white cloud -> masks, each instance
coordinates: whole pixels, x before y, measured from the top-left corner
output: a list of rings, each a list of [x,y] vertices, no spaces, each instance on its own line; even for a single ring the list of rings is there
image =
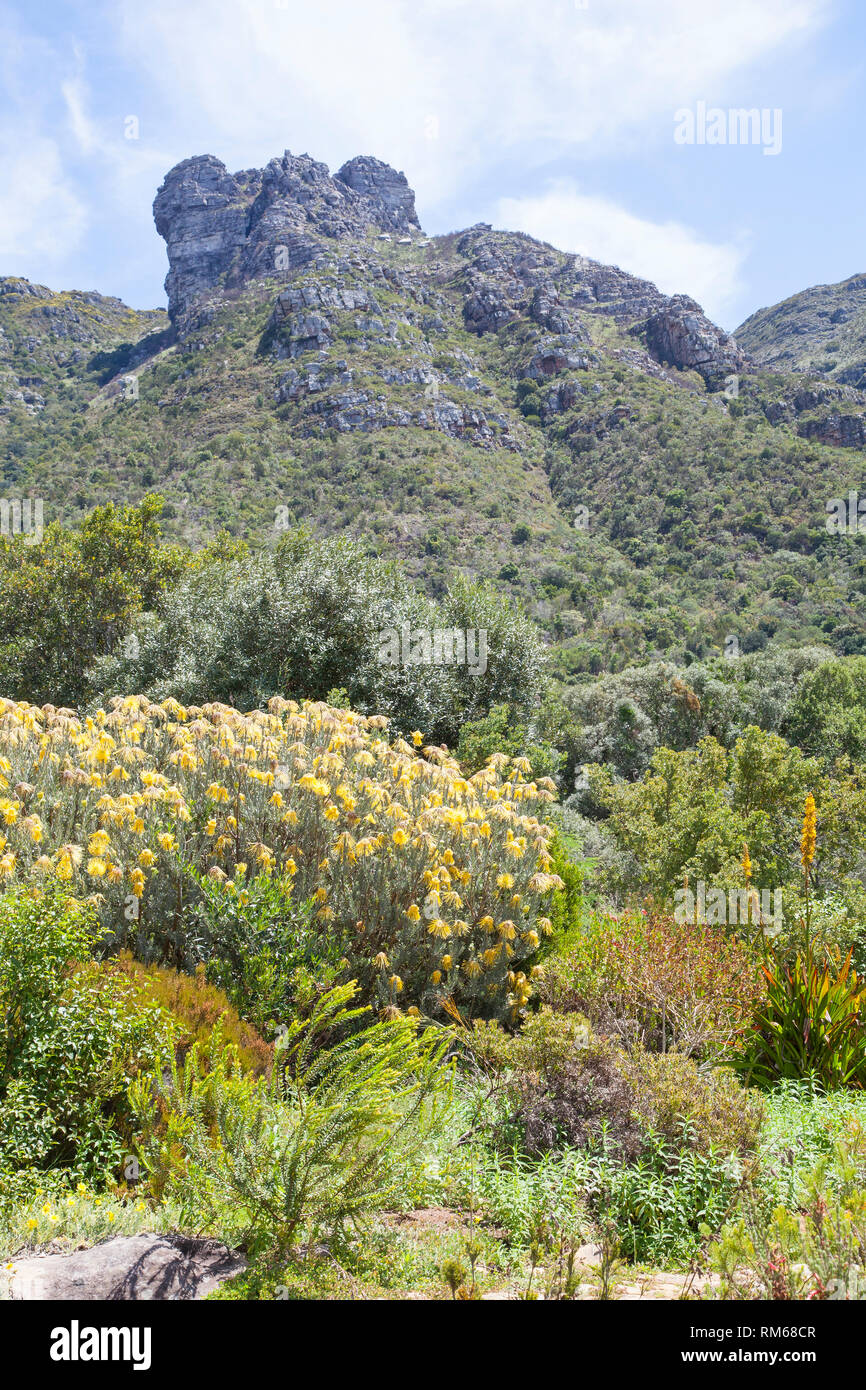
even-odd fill
[[[56,266],[62,264],[79,246],[87,226],[87,213],[84,205],[64,172],[59,148],[53,140],[31,134],[25,138],[22,132],[16,132],[15,138],[6,138],[0,151],[0,273],[16,273],[9,268],[20,264],[22,274],[40,258]]]
[[[784,43],[809,39],[827,16],[830,0],[727,0],[722,11],[683,0],[593,0],[585,10],[566,0],[383,0],[320,0],[316,5],[266,0],[160,0],[123,0],[118,16],[127,59],[144,65],[178,122],[231,165],[269,157],[285,147],[339,160],[356,153],[374,153],[407,171],[423,205],[454,194],[473,176],[513,153],[524,164],[565,153],[588,159],[671,140],[673,110],[701,98],[714,101],[761,60],[778,60]],[[749,105],[774,106],[766,75],[752,76]],[[430,139],[430,117],[438,123],[438,138]]]
[[[607,198],[582,193],[575,185],[559,181],[537,196],[499,199],[493,216],[497,226],[525,232],[560,249],[585,255],[600,262],[617,265],[633,274],[651,280],[665,293],[687,293],[699,301],[713,321],[723,323],[739,292],[738,277],[746,252],[745,245],[704,240],[689,227],[674,221],[659,223],[640,218]]]

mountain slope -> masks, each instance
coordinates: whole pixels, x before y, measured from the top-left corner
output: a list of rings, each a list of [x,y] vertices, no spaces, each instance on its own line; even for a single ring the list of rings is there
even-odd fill
[[[370,156],[352,160],[333,176],[311,157],[285,154],[262,169],[231,174],[212,155],[186,160],[168,174],[154,201],[156,225],[167,242],[170,330],[163,319],[117,308],[116,340],[71,368],[71,383],[36,415],[15,404],[0,421],[6,483],[46,498],[47,514],[71,520],[86,506],[159,490],[166,497],[169,528],[193,541],[222,526],[254,543],[271,544],[287,524],[365,535],[372,549],[401,556],[410,572],[436,593],[462,568],[523,597],[555,643],[562,675],[586,673],[652,654],[701,654],[736,637],[746,651],[769,640],[834,641],[840,650],[866,649],[861,538],[828,535],[825,502],[857,485],[866,437],[866,394],[819,378],[766,369],[685,296],[670,297],[628,273],[486,225],[434,239],[422,234],[406,178]]]
[[[751,315],[737,331],[736,337],[758,364],[790,371],[812,372],[844,385],[866,389],[866,274],[858,274],[840,283],[811,287],[774,306],[762,309]]]

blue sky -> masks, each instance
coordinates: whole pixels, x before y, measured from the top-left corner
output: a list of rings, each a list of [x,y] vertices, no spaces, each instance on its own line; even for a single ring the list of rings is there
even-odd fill
[[[165,171],[190,154],[215,153],[231,170],[259,166],[285,149],[309,153],[335,169],[353,154],[374,154],[407,172],[425,230],[436,234],[483,221],[520,230],[653,279],[667,292],[690,293],[729,330],[751,312],[815,283],[832,282],[863,271],[866,6],[862,0],[727,0],[723,6],[698,6],[695,0],[272,0],[130,0],[7,4],[0,2],[0,274],[23,275],[56,288],[96,289],[143,308],[164,304],[165,250],[152,225],[151,202]],[[705,108],[781,110],[781,150],[767,155],[760,144],[682,144],[675,141],[675,112]]]

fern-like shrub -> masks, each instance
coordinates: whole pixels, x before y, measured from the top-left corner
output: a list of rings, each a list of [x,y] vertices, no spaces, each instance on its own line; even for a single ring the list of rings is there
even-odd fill
[[[218,1229],[255,1251],[284,1256],[299,1245],[340,1235],[370,1212],[393,1203],[447,1113],[451,1095],[451,1068],[444,1062],[448,1039],[437,1030],[422,1031],[414,1018],[400,1015],[359,1029],[356,1022],[367,1010],[351,1006],[358,988],[354,981],[323,994],[309,1018],[294,1023],[281,1040],[277,1062],[268,1080],[243,1073],[235,1048],[211,1049],[210,1070],[204,1070],[195,1045],[183,1066],[173,1062],[167,1084],[160,1069],[131,1087],[131,1100],[142,1128],[141,1150],[156,1192],[180,1204],[185,1220],[203,1229]],[[322,1041],[351,1028],[342,1041],[323,1047]]]

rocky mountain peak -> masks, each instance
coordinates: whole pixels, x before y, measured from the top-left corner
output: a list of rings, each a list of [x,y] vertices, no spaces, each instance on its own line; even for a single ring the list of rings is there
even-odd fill
[[[420,232],[413,193],[404,176],[377,159],[363,155],[345,163],[335,177],[325,165],[306,155],[295,156],[289,150],[260,169],[230,174],[222,162],[210,154],[181,161],[166,176],[153,204],[156,229],[166,242],[170,269],[165,282],[171,320],[181,324],[193,304],[209,291],[239,286],[252,278],[278,272],[296,271],[316,260],[324,241],[364,235],[372,228],[383,234]]]
[[[421,229],[415,208],[414,195],[403,172],[398,172],[383,162],[371,156],[359,156],[344,164],[335,176],[337,180],[367,198],[387,212],[395,231],[408,232],[410,228]]]

